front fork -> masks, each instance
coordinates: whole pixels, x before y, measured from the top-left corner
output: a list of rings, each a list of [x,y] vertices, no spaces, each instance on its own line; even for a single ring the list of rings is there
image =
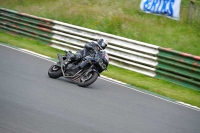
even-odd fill
[[[98,76],[100,76],[99,72],[95,69],[94,65],[92,64],[88,70],[85,74],[86,75],[90,74],[89,73],[93,71],[98,73]]]
[[[55,65],[60,65],[63,76],[66,77],[65,73],[64,72],[65,68],[64,59],[63,61],[63,56],[61,54],[57,54],[59,61],[60,62]]]

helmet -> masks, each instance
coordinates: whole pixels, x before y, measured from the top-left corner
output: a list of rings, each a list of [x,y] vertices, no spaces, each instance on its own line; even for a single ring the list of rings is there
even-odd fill
[[[100,48],[101,50],[102,48],[102,50],[106,48],[108,44],[107,40],[103,39],[99,39],[97,42],[97,43]]]

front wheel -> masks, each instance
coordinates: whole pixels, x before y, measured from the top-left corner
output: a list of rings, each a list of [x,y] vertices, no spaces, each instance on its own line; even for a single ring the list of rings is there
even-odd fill
[[[93,71],[88,74],[85,74],[80,77],[78,81],[78,86],[85,87],[90,85],[96,81],[99,75],[97,72]]]
[[[58,78],[62,76],[62,72],[60,67],[55,65],[53,65],[49,68],[48,73],[48,74],[50,78],[54,78],[54,79]]]

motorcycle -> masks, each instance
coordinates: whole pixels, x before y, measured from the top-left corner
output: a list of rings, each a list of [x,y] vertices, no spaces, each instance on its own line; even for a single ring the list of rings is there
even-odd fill
[[[70,51],[65,51],[66,54],[65,55],[57,54],[59,61],[51,66],[48,71],[48,74],[50,78],[52,78],[56,79],[62,76],[67,79],[78,84],[78,86],[82,87],[86,87],[90,85],[95,82],[100,75],[100,73],[107,69],[107,67],[109,63],[109,59],[108,55],[106,51],[95,51],[94,54],[91,54],[82,58],[81,60],[72,62],[70,60],[71,55],[72,57],[72,52]]]

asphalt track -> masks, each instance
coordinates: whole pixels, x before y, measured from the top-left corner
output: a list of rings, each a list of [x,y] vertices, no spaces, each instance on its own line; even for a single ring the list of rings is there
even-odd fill
[[[0,133],[199,133],[200,129],[200,111],[192,109],[136,91],[107,81],[102,79],[99,79],[93,84],[87,88],[83,88],[79,87],[75,84],[68,82],[65,78],[54,79],[48,78],[47,71],[52,64],[52,62],[0,45]]]

